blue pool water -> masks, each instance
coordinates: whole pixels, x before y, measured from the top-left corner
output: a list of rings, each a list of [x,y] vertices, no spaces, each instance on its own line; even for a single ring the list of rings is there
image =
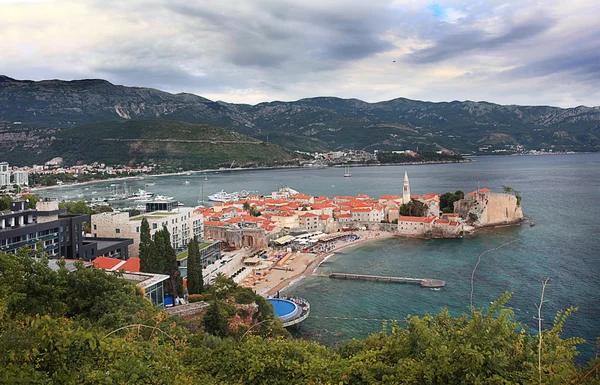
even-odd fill
[[[294,303],[288,300],[271,298],[267,300],[273,305],[274,309],[274,314],[281,318],[285,321],[290,319],[296,315],[299,311],[299,307]]]

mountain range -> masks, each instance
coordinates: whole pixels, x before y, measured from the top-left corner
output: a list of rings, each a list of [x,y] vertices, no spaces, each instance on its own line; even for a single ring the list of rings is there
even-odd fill
[[[356,99],[343,99],[332,97],[318,97],[289,102],[269,102],[252,105],[214,101],[188,93],[174,94],[148,88],[114,85],[107,81],[98,79],[67,81],[57,80],[34,81],[14,79],[0,75],[0,121],[4,122],[0,135],[12,135],[27,129],[25,136],[32,134],[32,130],[48,130],[56,132],[86,124],[106,121],[151,120],[166,120],[216,126],[292,150],[312,151],[342,150],[346,149],[383,150],[418,149],[422,151],[447,150],[457,153],[469,153],[514,152],[518,150],[600,151],[600,107],[561,108],[546,106],[520,106],[468,101],[434,102],[419,101],[402,98],[376,103],[369,103]],[[98,133],[103,130],[102,126],[97,126]]]

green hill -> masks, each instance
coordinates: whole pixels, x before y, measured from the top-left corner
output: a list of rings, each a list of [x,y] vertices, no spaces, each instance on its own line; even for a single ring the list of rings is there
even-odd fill
[[[34,149],[18,148],[6,152],[8,160],[16,164],[28,164],[38,159],[42,161],[58,156],[62,157],[67,164],[99,162],[114,164],[156,163],[164,166],[179,167],[186,169],[196,169],[223,166],[230,166],[233,161],[236,166],[255,166],[283,164],[293,158],[289,152],[277,146],[231,131],[208,125],[200,125],[174,121],[152,120],[130,120],[126,121],[109,121],[84,125],[55,131],[37,142],[43,143]]]
[[[384,150],[417,149],[424,151],[436,151],[446,149],[459,153],[479,153],[481,148],[488,153],[497,150],[512,152],[518,149],[545,149],[579,151],[600,151],[600,107],[566,107],[501,105],[486,102],[460,101],[434,103],[401,98],[375,103],[331,97],[317,97],[288,102],[278,101],[253,105],[227,103],[189,94],[173,94],[149,88],[119,86],[99,79],[70,81],[50,80],[33,82],[0,76],[0,124],[11,125],[18,121],[24,125],[66,128],[105,120],[163,119],[218,126],[246,135],[288,148],[305,151],[340,150],[347,149]]]

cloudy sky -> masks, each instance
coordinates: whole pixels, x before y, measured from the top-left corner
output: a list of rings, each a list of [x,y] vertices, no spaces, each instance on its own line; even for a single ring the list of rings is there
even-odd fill
[[[217,0],[76,0],[0,0],[0,42],[0,73],[18,79],[57,79],[104,78],[116,84],[151,87],[173,92],[190,92],[215,100],[250,103],[318,96],[357,98],[371,102],[403,97],[430,101],[483,100],[504,104],[546,104],[567,107],[582,105],[600,105],[600,0],[495,1],[351,0]]]

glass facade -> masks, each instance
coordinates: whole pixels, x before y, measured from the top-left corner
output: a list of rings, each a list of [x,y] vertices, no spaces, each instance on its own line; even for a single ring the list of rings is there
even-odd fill
[[[164,294],[163,281],[155,284],[145,289],[146,297],[150,299],[153,305],[157,306],[162,309],[164,306]]]

